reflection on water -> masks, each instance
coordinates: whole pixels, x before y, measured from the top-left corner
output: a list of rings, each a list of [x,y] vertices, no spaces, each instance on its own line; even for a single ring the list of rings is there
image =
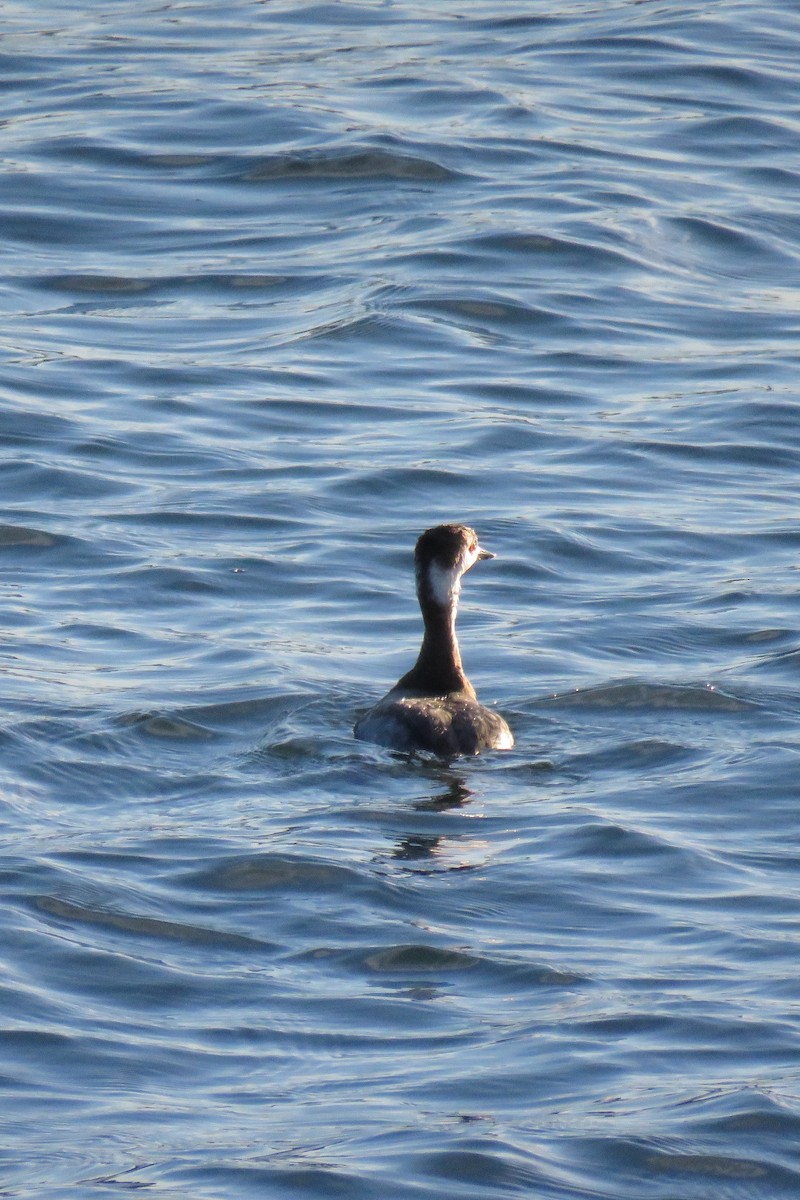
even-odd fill
[[[474,856],[480,846],[484,854],[488,848],[487,843],[475,840],[471,842],[461,838],[450,839],[440,834],[413,833],[403,838],[394,851],[395,858],[415,865],[413,869],[420,870],[425,862],[429,862],[438,869],[461,869],[466,866],[475,864]],[[428,798],[414,801],[413,809],[420,812],[442,813],[468,805],[473,794],[462,779],[455,777],[447,779],[451,769],[441,768],[442,778],[436,783],[444,789]]]

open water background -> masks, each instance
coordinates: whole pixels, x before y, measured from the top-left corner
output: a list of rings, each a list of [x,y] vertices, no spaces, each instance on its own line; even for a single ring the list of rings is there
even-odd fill
[[[781,0],[563,0],[355,3],[4,0],[2,11],[0,553],[2,592],[0,1186],[5,1197],[307,1198],[637,1200],[783,1200],[800,1190],[800,598],[800,72],[800,6]],[[420,530],[445,519],[471,522],[498,557],[466,580],[460,625],[465,662],[484,702],[497,703],[517,732],[514,752],[446,765],[404,760],[351,739],[352,720],[414,661],[419,635],[410,556]]]

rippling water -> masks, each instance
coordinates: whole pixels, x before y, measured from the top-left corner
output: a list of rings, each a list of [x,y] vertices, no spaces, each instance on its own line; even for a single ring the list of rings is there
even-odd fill
[[[136,1188],[166,1197],[545,1198],[552,1200],[782,1200],[800,1189],[800,873],[798,869],[800,438],[796,381],[800,334],[800,16],[795,5],[743,0],[494,4],[83,1],[78,7],[4,4],[2,229],[3,713],[0,735],[3,925],[1,1186],[4,1197],[112,1197]],[[419,636],[410,554],[421,529],[445,519],[472,523],[498,558],[469,575],[460,619],[465,663],[483,699],[508,715],[517,749],[450,765],[405,760],[351,739],[352,720],[412,663]]]

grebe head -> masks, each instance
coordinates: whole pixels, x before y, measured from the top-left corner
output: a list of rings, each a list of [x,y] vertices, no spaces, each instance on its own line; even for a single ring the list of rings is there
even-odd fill
[[[443,608],[455,608],[460,592],[462,575],[478,561],[496,556],[480,546],[476,532],[470,527],[457,524],[444,524],[425,531],[417,541],[415,555],[417,590],[421,602],[428,600]]]

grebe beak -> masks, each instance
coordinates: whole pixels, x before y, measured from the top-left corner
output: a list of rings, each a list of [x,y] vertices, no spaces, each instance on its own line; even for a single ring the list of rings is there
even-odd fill
[[[487,550],[479,546],[477,553],[477,561],[495,558],[496,556],[494,553]]]

